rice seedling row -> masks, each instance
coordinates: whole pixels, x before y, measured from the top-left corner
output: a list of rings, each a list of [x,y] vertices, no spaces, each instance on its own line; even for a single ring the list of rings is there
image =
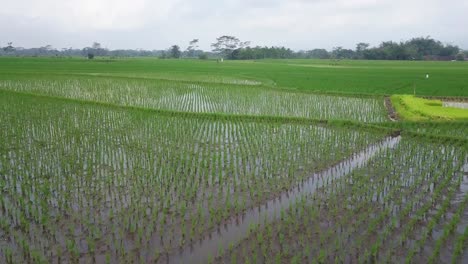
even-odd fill
[[[403,65],[398,62],[345,62],[335,69],[316,61],[294,61],[230,62],[215,64],[209,61],[161,60],[84,61],[80,60],[8,58],[0,61],[0,245],[0,263],[325,263],[333,262],[344,263],[468,263],[468,127],[466,121],[389,122],[384,97],[392,93],[409,93],[417,86],[418,94],[465,95],[463,65],[436,65],[422,63]],[[432,69],[431,79],[413,79],[426,71],[428,67]],[[348,94],[326,94],[334,91],[352,92]]]
[[[340,128],[312,125],[274,124],[154,116],[143,111],[117,109],[30,96],[4,93],[1,99],[1,137],[7,140],[0,142],[1,238],[1,262],[55,262],[136,260],[145,261],[161,260],[178,250],[189,246],[231,217],[274,197],[313,174],[382,139],[382,133],[361,132]]]
[[[270,222],[284,218],[284,212],[290,208],[305,194],[309,194],[313,193],[318,189],[333,183],[338,179],[348,174],[355,169],[361,167],[378,152],[384,149],[393,147],[401,139],[398,137],[390,137],[376,144],[372,144],[360,153],[356,153],[347,159],[320,172],[315,173],[292,189],[285,192],[277,199],[270,200],[260,206],[253,208],[241,216],[235,219],[192,247],[188,250],[184,250],[180,254],[169,258],[176,263],[185,263],[190,262],[205,263],[214,257],[213,253],[231,248],[249,234],[252,229],[256,229],[265,225]]]
[[[213,113],[222,113],[240,115],[299,117],[324,120],[329,119],[351,120],[363,122],[383,122],[388,120],[383,97],[344,97],[285,91],[262,87],[256,87],[241,85],[234,85],[188,82],[181,82],[160,80],[116,79],[96,78],[91,78],[62,79],[58,78],[50,79],[24,80],[0,80],[0,89],[40,94],[91,101],[103,102],[126,106],[133,106],[154,109],[168,110],[182,112]]]
[[[234,260],[247,263],[253,263],[266,261],[299,263],[308,262],[380,262],[429,261],[431,255],[417,248],[426,246],[431,248],[432,239],[421,240],[422,229],[429,229],[432,221],[440,222],[447,234],[453,234],[467,206],[456,197],[466,197],[466,193],[458,188],[464,183],[460,171],[467,162],[467,152],[465,146],[448,146],[426,142],[413,142],[403,139],[394,150],[383,151],[372,159],[367,167],[359,169],[323,188],[320,192],[300,198],[291,209],[284,213],[280,221],[273,222],[255,230],[251,236],[217,256],[215,260],[229,262]],[[463,239],[465,226],[460,225],[454,239],[462,249],[466,248]],[[434,240],[435,245],[439,245],[441,251],[455,252],[453,248],[447,248],[448,237],[441,241]],[[436,262],[450,262],[451,258],[439,258],[438,253],[431,258]],[[435,219],[439,210],[443,216],[449,211],[453,212],[453,216]],[[455,262],[460,261],[460,248],[453,258]],[[447,201],[452,206],[450,210],[446,208]],[[276,252],[276,256],[271,256],[270,252]]]

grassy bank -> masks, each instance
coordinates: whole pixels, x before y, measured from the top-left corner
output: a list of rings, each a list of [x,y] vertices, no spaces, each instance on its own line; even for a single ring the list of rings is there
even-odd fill
[[[468,110],[464,109],[457,108],[451,107],[444,107],[441,100],[419,98],[411,95],[393,95],[391,98],[393,104],[400,118],[411,121],[434,120],[468,120]]]

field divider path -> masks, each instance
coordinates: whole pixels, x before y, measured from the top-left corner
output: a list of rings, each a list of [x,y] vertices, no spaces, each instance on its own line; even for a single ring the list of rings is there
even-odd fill
[[[388,113],[388,117],[390,121],[394,122],[398,121],[398,116],[394,107],[391,101],[390,96],[385,96],[384,99],[384,103]]]
[[[362,167],[373,157],[381,151],[390,148],[394,148],[401,139],[400,135],[386,137],[383,141],[372,145],[360,152],[356,153],[349,158],[319,172],[315,173],[302,183],[291,189],[280,194],[277,198],[264,202],[262,205],[252,208],[240,215],[233,216],[227,220],[225,224],[221,226],[199,241],[192,244],[185,248],[180,249],[177,253],[167,256],[166,263],[207,263],[210,259],[215,257],[220,250],[227,250],[230,245],[235,245],[246,238],[252,225],[261,227],[267,222],[272,222],[280,219],[280,212],[288,210],[291,205],[302,196],[314,193],[317,190],[325,186],[331,181],[347,175],[354,170]]]

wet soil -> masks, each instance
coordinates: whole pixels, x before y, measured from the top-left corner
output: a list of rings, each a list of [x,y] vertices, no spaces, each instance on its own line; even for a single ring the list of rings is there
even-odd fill
[[[399,119],[397,114],[392,104],[391,100],[389,96],[386,96],[384,99],[385,106],[387,110],[389,119],[392,121],[397,121]]]

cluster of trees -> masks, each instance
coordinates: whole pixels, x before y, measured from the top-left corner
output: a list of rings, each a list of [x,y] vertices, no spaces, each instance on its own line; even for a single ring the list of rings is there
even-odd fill
[[[189,42],[187,47],[184,51],[176,44],[165,50],[137,50],[131,49],[109,50],[96,41],[91,46],[80,49],[66,48],[58,50],[49,45],[43,47],[26,49],[19,47],[14,47],[12,42],[8,42],[6,46],[0,49],[0,55],[13,56],[84,56],[92,59],[96,56],[123,57],[148,57],[171,58],[193,58],[206,59],[210,57],[236,60],[265,59],[269,58],[274,59],[303,58],[326,59],[351,59],[384,60],[465,60],[468,56],[468,51],[462,51],[458,46],[446,44],[429,37],[420,37],[402,42],[385,41],[373,48],[367,43],[358,43],[355,49],[346,49],[342,47],[336,47],[329,51],[325,49],[317,49],[296,51],[283,47],[263,47],[259,46],[251,47],[249,41],[242,41],[234,36],[223,35],[217,38],[215,42],[211,44],[212,52],[205,52],[199,48],[199,39],[194,39]]]
[[[172,45],[169,49],[159,52],[161,53],[157,56],[160,58],[183,58],[181,57],[188,58],[194,58],[207,59],[208,57],[208,53],[206,53],[202,50],[198,49],[198,47],[199,39],[194,39],[189,42],[189,44],[185,51],[180,50],[182,49],[177,45]]]
[[[358,44],[356,50],[351,58],[364,59],[399,60],[411,60],[434,59],[451,60],[456,58],[458,54],[462,54],[460,49],[458,46],[450,45],[445,45],[439,41],[433,39],[429,37],[421,37],[417,38],[414,38],[408,41],[396,43],[398,42],[388,41],[382,42],[378,47],[368,48],[368,44],[364,43]],[[357,48],[361,46],[361,50]]]
[[[163,51],[157,50],[151,50],[153,51],[138,49],[139,50],[129,49],[108,50],[107,48],[103,48],[100,43],[94,42],[90,47],[86,47],[82,49],[68,48],[57,49],[49,45],[37,48],[30,48],[14,47],[12,42],[9,42],[8,45],[0,49],[0,55],[9,56],[27,56],[31,57],[44,56],[69,57],[73,57],[82,56],[87,57],[91,59],[97,56],[122,57],[149,57],[160,56]]]
[[[220,37],[216,39],[217,41],[211,45],[215,53],[226,59],[240,60],[257,59],[274,58],[272,59],[289,58],[294,58],[295,52],[288,48],[282,47],[262,47],[258,46],[254,47],[250,47],[250,42],[248,41],[242,42],[237,38],[233,36],[225,36]]]
[[[295,52],[284,47],[250,47],[236,38],[231,36],[223,36],[217,39],[217,42],[212,44],[213,50],[222,56],[227,59],[252,59],[275,58],[304,58],[327,59],[355,59],[380,60],[464,60],[467,52],[462,52],[458,46],[448,44],[446,45],[429,37],[421,37],[398,43],[391,41],[385,41],[376,47],[372,47],[367,43],[358,43],[354,50],[341,47],[335,47],[331,52],[324,49],[317,49]]]

